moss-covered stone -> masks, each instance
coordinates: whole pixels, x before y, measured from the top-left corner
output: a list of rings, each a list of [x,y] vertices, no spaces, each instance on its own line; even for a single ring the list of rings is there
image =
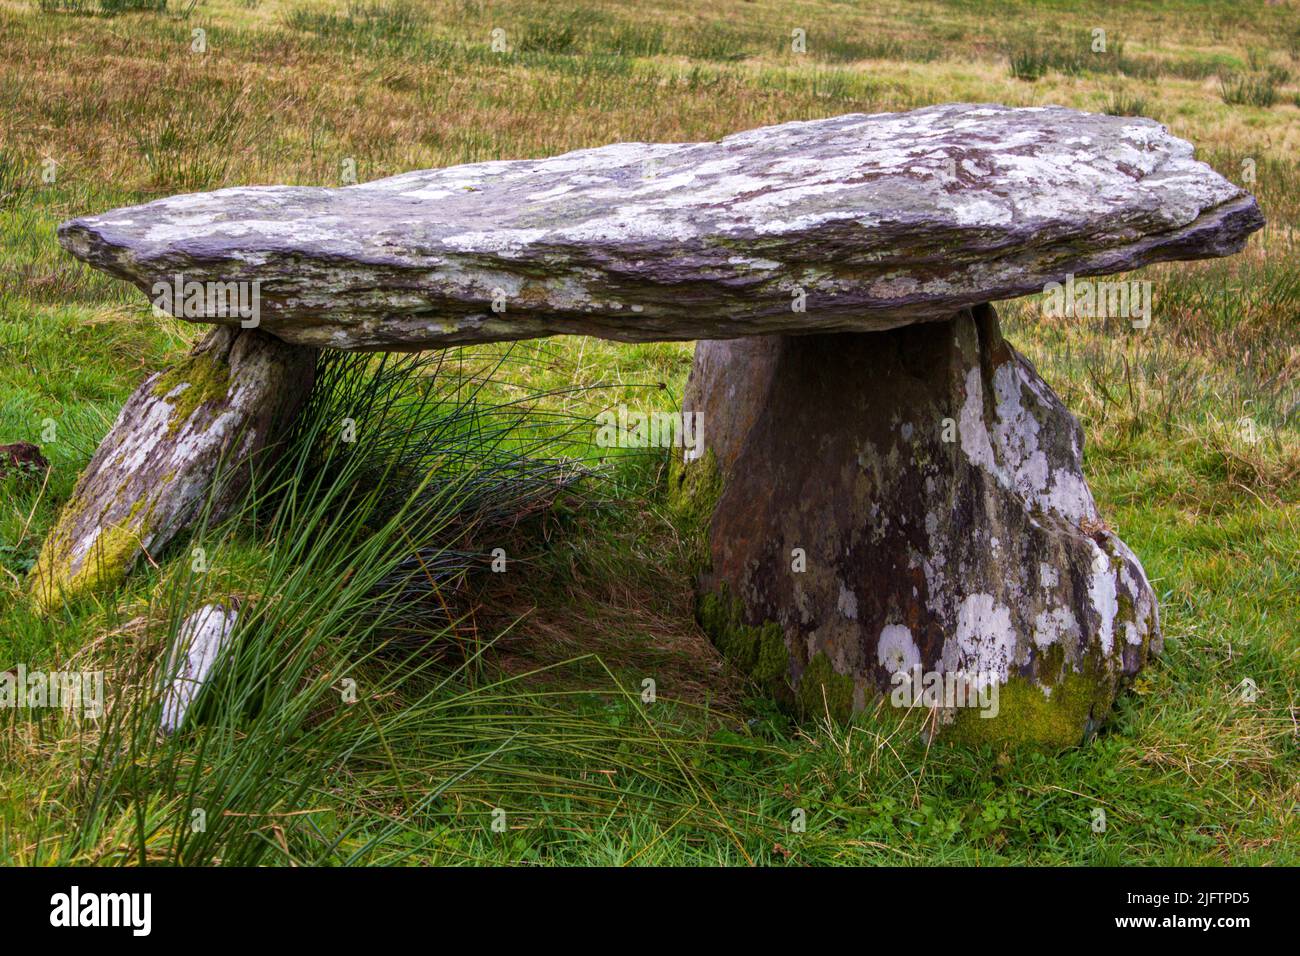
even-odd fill
[[[76,571],[71,569],[71,550],[68,545],[68,536],[57,529],[46,538],[37,560],[30,573],[30,592],[40,608],[47,613],[78,597],[114,587],[122,583],[140,552],[139,532],[128,524],[103,529]]]
[[[690,462],[683,461],[681,454],[672,453],[668,476],[667,502],[687,546],[686,551],[688,570],[694,577],[709,569],[711,562],[708,538],[708,530],[713,510],[722,494],[723,480],[713,449],[707,449],[702,456]]]
[[[785,643],[783,631],[777,622],[771,621],[758,625],[744,624],[741,605],[724,590],[721,594],[704,594],[697,600],[697,618],[701,627],[726,659],[780,703],[791,704],[794,699],[789,679],[790,669],[790,653]]]
[[[206,403],[219,403],[225,400],[230,387],[229,366],[223,358],[204,353],[191,355],[159,374],[150,389],[151,394],[166,401],[173,407],[168,423],[168,435],[173,436],[192,417],[196,410]]]
[[[847,723],[852,715],[854,690],[854,683],[851,677],[836,672],[830,659],[824,653],[820,652],[811,659],[800,677],[796,693],[796,700],[799,717],[808,718],[817,718],[829,715],[832,720],[841,723]]]
[[[683,524],[692,530],[702,530],[706,529],[723,488],[722,476],[713,449],[706,449],[702,456],[690,462],[683,461],[681,456],[674,454],[670,463],[668,481],[668,503],[670,508]]]
[[[819,719],[828,713],[837,722],[848,722],[853,712],[854,683],[851,677],[837,673],[825,653],[818,653],[804,668],[796,687],[791,684],[791,655],[780,624],[772,620],[755,625],[744,623],[741,604],[724,591],[720,593],[702,595],[697,604],[697,616],[702,628],[729,662],[757,684],[762,690],[793,715],[802,719]]]
[[[984,718],[976,708],[959,709],[952,724],[941,729],[939,739],[945,742],[971,746],[988,745],[1013,748],[1031,747],[1057,750],[1083,744],[1110,710],[1115,688],[1104,675],[1068,670],[1053,687],[1040,687],[1019,676],[1014,676],[999,688],[997,716]]]
[[[288,345],[257,330],[242,331],[221,327],[210,332],[185,360],[143,383],[128,400],[114,426],[95,453],[46,540],[30,575],[30,593],[46,612],[83,595],[117,586],[143,555],[158,554],[210,505],[209,516],[216,521],[237,502],[248,482],[249,465],[272,449],[311,388],[316,358],[314,350]]]
[[[140,555],[141,533],[149,515],[147,502],[143,499],[136,500],[121,523],[101,528],[88,552],[74,568],[73,531],[83,519],[87,503],[78,492],[82,489],[79,483],[70,500],[65,504],[55,528],[48,534],[29,574],[29,590],[39,607],[48,613],[71,599],[120,585]]]
[[[1117,595],[1117,602],[1118,608],[1114,623],[1116,633],[1122,633],[1123,624],[1137,624],[1137,615],[1134,603],[1129,595],[1123,591],[1119,591]]]

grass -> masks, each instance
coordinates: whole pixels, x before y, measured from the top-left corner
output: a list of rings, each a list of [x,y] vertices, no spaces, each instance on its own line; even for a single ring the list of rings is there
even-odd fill
[[[1232,105],[1249,105],[1264,108],[1272,107],[1278,101],[1278,77],[1270,74],[1230,74],[1220,77],[1219,82],[1222,97],[1225,103]]]
[[[1280,4],[1168,0],[1118,10],[1101,2],[753,2],[740,17],[720,2],[609,3],[214,0],[197,5],[0,3],[0,442],[36,441],[53,466],[47,477],[0,477],[0,666],[105,670],[110,711],[98,724],[51,711],[0,713],[0,860],[16,863],[811,863],[1296,864],[1300,470],[1296,388],[1300,367],[1300,121],[1294,8]],[[134,291],[69,259],[53,239],[61,219],[183,191],[253,183],[337,184],[345,158],[364,180],[423,167],[555,153],[620,140],[697,140],[767,123],[957,100],[1063,104],[1121,115],[1155,115],[1224,175],[1254,191],[1269,222],[1238,258],[1150,267],[1156,318],[1144,333],[1117,323],[1043,320],[1033,299],[1000,304],[1008,333],[1085,424],[1089,479],[1105,516],[1142,558],[1161,599],[1166,648],[1093,745],[1053,756],[926,746],[913,717],[871,708],[847,728],[791,724],[725,666],[694,625],[683,545],[663,503],[663,457],[595,448],[583,422],[612,402],[646,410],[675,408],[691,363],[689,344],[635,345],[572,338],[446,353],[430,393],[420,366],[337,363],[289,458],[300,493],[270,475],[253,509],[201,534],[213,571],[198,575],[181,545],[110,593],[41,619],[22,598],[22,577],[73,483],[135,384],[188,348],[197,330],[153,315]],[[237,656],[195,725],[168,739],[154,734],[157,680],[179,619],[207,600],[241,598]],[[463,475],[523,473],[545,490],[560,464],[531,467],[549,448],[597,471],[583,490],[487,508],[493,487]],[[359,434],[370,455],[341,459],[327,438],[359,395],[402,397]],[[464,451],[446,493],[430,498],[422,449],[444,445]],[[482,567],[495,546],[509,555],[505,574]],[[1234,691],[1249,676],[1261,693],[1248,705]],[[190,52],[192,29],[206,30],[208,53]],[[342,701],[343,677],[357,681],[357,704]],[[1091,51],[1095,28],[1106,30],[1106,53]],[[791,49],[793,29],[805,30],[806,54]]]
[[[1109,94],[1103,110],[1107,115],[1118,116],[1151,116],[1147,98],[1142,95],[1116,89]]]

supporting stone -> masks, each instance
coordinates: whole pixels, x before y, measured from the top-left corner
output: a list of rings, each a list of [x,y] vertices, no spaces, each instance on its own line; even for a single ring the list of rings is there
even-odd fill
[[[315,372],[316,350],[284,343],[260,331],[221,327],[210,332],[184,361],[145,380],[128,401],[93,457],[47,539],[31,574],[31,592],[44,609],[50,610],[71,599],[119,583],[142,555],[157,553],[194,521],[210,498],[215,519],[227,512],[246,489],[251,465],[266,458],[310,391]]]
[[[982,719],[974,709],[942,708],[943,736],[1067,747],[1082,741],[1105,719],[1118,690],[1161,645],[1156,602],[1137,557],[1103,524],[1082,473],[1082,428],[1028,362],[1003,340],[992,306],[980,306],[943,321],[859,334],[821,334],[700,342],[683,409],[703,414],[704,455],[672,468],[673,496],[682,513],[694,517],[700,534],[699,617],[712,638],[736,663],[801,712],[842,718],[896,686],[896,672],[962,674],[998,686],[998,716]]]

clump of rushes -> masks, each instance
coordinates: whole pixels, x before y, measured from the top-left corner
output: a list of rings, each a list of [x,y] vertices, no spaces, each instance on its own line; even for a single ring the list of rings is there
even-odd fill
[[[387,520],[400,509],[409,513],[404,555],[376,583],[377,592],[396,609],[394,628],[414,637],[452,624],[462,606],[465,576],[491,567],[494,553],[509,556],[519,532],[533,519],[581,496],[580,481],[593,476],[582,460],[586,447],[574,434],[588,424],[572,416],[547,414],[536,406],[543,394],[526,392],[508,401],[488,397],[511,353],[505,352],[483,367],[463,353],[441,351],[414,356],[329,354],[320,365],[317,384],[292,441],[302,449],[290,482],[325,482],[342,467],[354,468],[358,485],[386,490],[369,521]]]
[[[1148,115],[1148,101],[1144,96],[1120,89],[1110,91],[1104,110],[1105,114],[1113,116],[1134,116],[1139,117]]]
[[[562,446],[576,423],[546,416],[518,398],[490,400],[485,377],[454,374],[442,352],[435,357],[332,356],[323,359],[316,390],[276,471],[262,477],[242,514],[197,532],[188,553],[164,569],[144,639],[116,675],[96,745],[71,798],[81,810],[77,826],[47,851],[51,860],[105,864],[339,864],[475,858],[479,843],[493,837],[491,812],[508,814],[511,832],[522,830],[520,856],[550,839],[547,807],[564,802],[567,821],[669,820],[697,804],[695,775],[675,753],[687,738],[675,735],[668,706],[653,725],[611,674],[601,705],[589,713],[564,700],[591,692],[525,690],[517,678],[485,678],[481,645],[448,665],[436,651],[455,638],[457,583],[478,561],[478,539],[495,540],[572,489],[582,465],[559,458],[532,458],[534,450]],[[178,734],[159,732],[169,645],[185,615],[206,604],[233,599],[240,609],[232,638]],[[727,828],[700,809],[704,828]]]
[[[18,158],[8,152],[0,151],[0,209],[10,206],[17,207],[32,191],[30,173]]]
[[[1031,42],[1022,42],[1008,51],[1009,73],[1016,79],[1032,82],[1042,77],[1047,71],[1051,58],[1045,50]]]
[[[1282,74],[1270,70],[1263,73],[1227,74],[1219,76],[1219,83],[1222,100],[1229,105],[1247,105],[1265,108],[1272,107],[1277,101]]]

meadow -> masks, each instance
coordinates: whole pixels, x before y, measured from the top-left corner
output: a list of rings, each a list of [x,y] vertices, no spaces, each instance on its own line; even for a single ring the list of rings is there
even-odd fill
[[[1293,0],[1003,0],[658,0],[652,3],[435,0],[0,0],[0,443],[37,442],[52,468],[0,476],[0,669],[103,670],[110,700],[102,720],[48,710],[0,711],[0,862],[11,864],[817,864],[1264,865],[1300,863],[1300,186],[1300,6]],[[1255,194],[1268,223],[1236,258],[1144,268],[1155,294],[1152,324],[1044,317],[1036,298],[997,303],[1007,334],[1085,425],[1087,475],[1106,520],[1141,557],[1160,599],[1165,648],[1092,743],[1060,753],[962,748],[922,734],[923,716],[870,707],[849,725],[791,721],[728,668],[694,622],[685,535],[665,503],[666,452],[597,448],[591,417],[617,403],[645,412],[678,408],[692,344],[626,345],[582,337],[452,351],[401,361],[335,359],[328,375],[367,406],[365,455],[335,461],[321,435],[339,411],[322,397],[306,417],[284,465],[236,518],[200,529],[209,570],[196,571],[187,545],[156,555],[120,588],[45,616],[28,599],[24,580],[46,532],[126,398],[147,374],[182,356],[204,330],[153,312],[140,293],[76,262],[54,240],[59,221],[172,194],[246,184],[340,185],[432,166],[547,155],[614,142],[705,140],[768,123],[949,102],[1052,104],[1156,119],[1196,145],[1199,158]],[[256,622],[192,731],[161,737],[148,695],[179,619],[212,595],[236,596]],[[530,493],[468,481],[465,462],[493,476],[547,475]],[[476,554],[501,542],[512,557],[505,574],[484,573]],[[397,595],[389,584],[415,560],[427,584]]]

